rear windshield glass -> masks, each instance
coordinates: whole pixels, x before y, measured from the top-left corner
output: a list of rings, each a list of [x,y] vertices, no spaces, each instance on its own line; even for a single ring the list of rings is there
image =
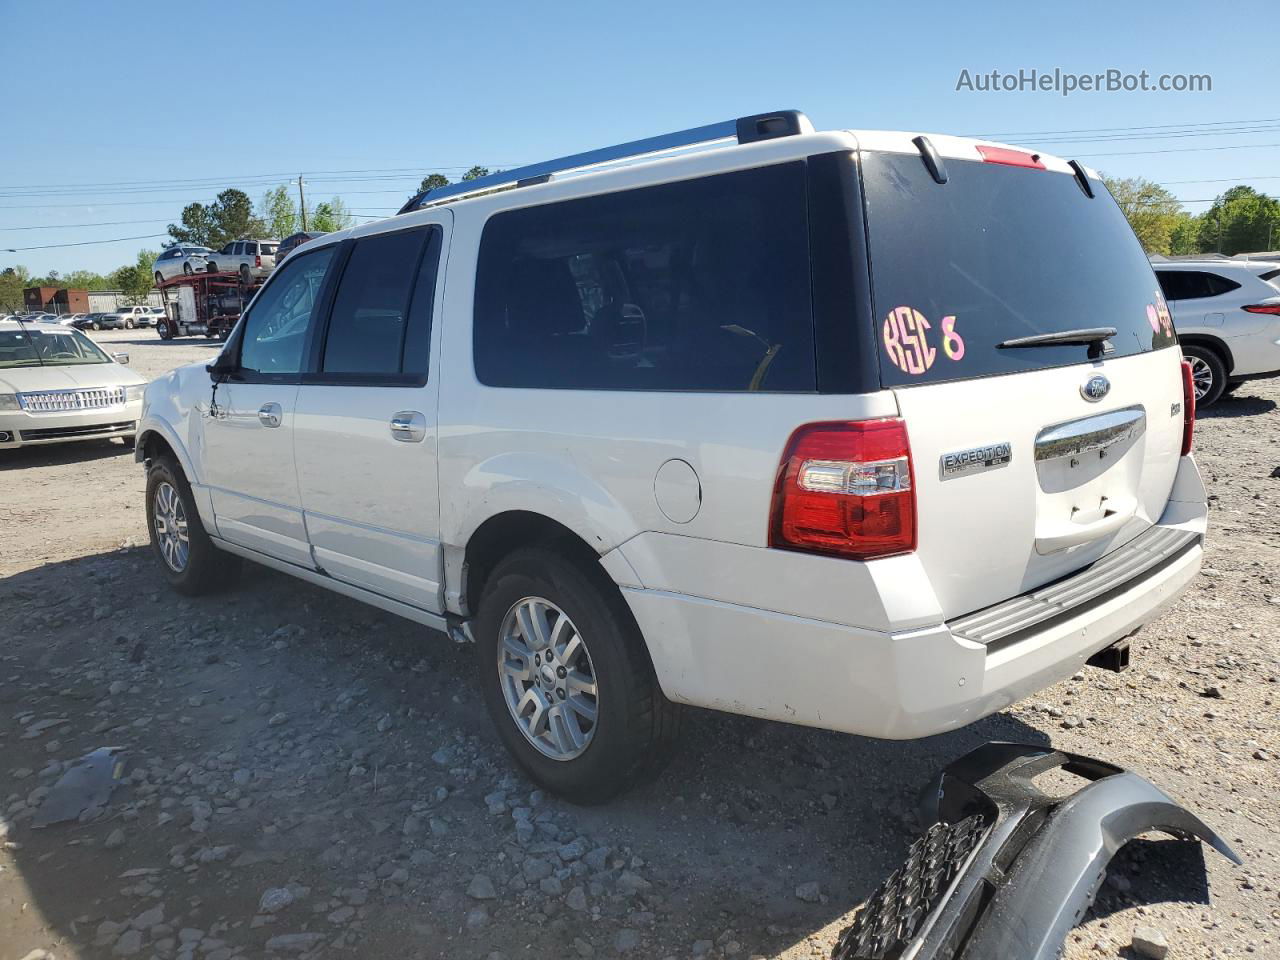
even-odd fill
[[[862,162],[881,379],[885,385],[899,386],[1003,374],[1087,362],[1087,345],[1000,348],[1010,339],[1088,328],[1115,327],[1112,357],[1128,356],[1176,343],[1169,312],[1146,256],[1120,211],[1099,181],[1090,181],[1096,197],[1089,199],[1070,175],[989,163],[948,161],[948,183],[936,184],[918,155],[865,153]]]

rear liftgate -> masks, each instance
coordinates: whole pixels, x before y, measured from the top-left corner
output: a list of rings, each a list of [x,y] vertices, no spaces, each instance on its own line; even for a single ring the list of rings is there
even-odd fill
[[[1066,936],[1093,902],[1112,857],[1126,842],[1149,830],[1204,841],[1239,866],[1241,859],[1210,828],[1141,776],[1100,761],[1047,748],[991,742],[956,761],[941,774],[926,798],[927,833],[911,845],[907,859],[874,893],[840,937],[833,952],[834,960],[1048,960],[1058,957]],[[1067,797],[1051,797],[1031,781],[1056,768],[1091,782]]]

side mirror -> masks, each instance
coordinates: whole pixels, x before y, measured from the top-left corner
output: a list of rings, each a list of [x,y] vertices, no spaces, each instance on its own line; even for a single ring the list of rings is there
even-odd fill
[[[129,363],[130,357],[128,353],[115,353],[111,355],[113,360],[117,363],[122,365],[126,365]]]
[[[238,366],[233,356],[224,350],[212,363],[206,365],[206,370],[212,377],[219,378],[229,376],[237,370]]]

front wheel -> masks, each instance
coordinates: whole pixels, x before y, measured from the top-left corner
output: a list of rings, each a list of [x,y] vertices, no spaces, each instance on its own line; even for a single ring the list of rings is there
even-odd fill
[[[174,332],[171,324],[166,320],[162,320],[157,323],[157,332],[162,340],[171,340],[174,336]]]
[[[195,506],[190,487],[179,465],[167,455],[155,459],[147,466],[146,513],[152,547],[164,575],[174,590],[187,595],[198,595],[213,592],[231,584],[237,578],[241,564],[240,558],[216,549],[203,526]]]
[[[501,740],[517,762],[537,783],[575,803],[600,803],[660,768],[669,757],[679,726],[680,708],[663,696],[638,627],[616,586],[600,571],[575,562],[557,551],[540,548],[514,552],[496,567],[485,584],[476,622],[477,652],[483,695]]]
[[[164,281],[163,275],[159,272],[156,272],[154,275],[155,282],[157,286],[161,285]]]
[[[126,320],[124,325],[126,329],[132,329],[136,326],[134,320],[130,319]]]
[[[1183,346],[1184,359],[1190,364],[1197,407],[1207,407],[1219,399],[1226,388],[1227,374],[1225,364],[1216,352],[1208,348],[1195,344]]]
[[[183,274],[189,276],[193,275],[193,269],[190,263],[183,263]]]

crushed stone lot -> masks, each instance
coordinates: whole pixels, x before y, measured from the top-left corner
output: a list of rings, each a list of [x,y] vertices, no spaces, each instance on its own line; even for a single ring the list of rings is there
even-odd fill
[[[1133,667],[1121,675],[1092,669],[956,733],[909,743],[884,742],[692,710],[678,755],[659,779],[599,808],[574,807],[538,791],[508,762],[477,693],[471,651],[415,625],[251,564],[232,593],[190,600],[167,589],[146,543],[142,469],[119,442],[79,443],[0,455],[0,960],[82,957],[232,958],[341,956],[415,958],[624,957],[825,957],[856,906],[900,861],[917,830],[909,814],[920,790],[941,767],[989,739],[1049,743],[1140,771],[1215,828],[1246,860],[1239,868],[1199,844],[1152,835],[1128,846],[1114,862],[1096,905],[1067,940],[1066,957],[1175,957],[1280,957],[1280,380],[1250,382],[1203,414],[1195,445],[1212,501],[1206,569],[1174,607],[1133,639]],[[103,747],[120,748],[124,777],[91,819],[36,826],[61,799],[53,788],[79,757]],[[108,350],[128,350],[133,368],[152,378],[179,363],[211,359],[217,345],[199,338],[162,342],[149,330],[93,334]]]

